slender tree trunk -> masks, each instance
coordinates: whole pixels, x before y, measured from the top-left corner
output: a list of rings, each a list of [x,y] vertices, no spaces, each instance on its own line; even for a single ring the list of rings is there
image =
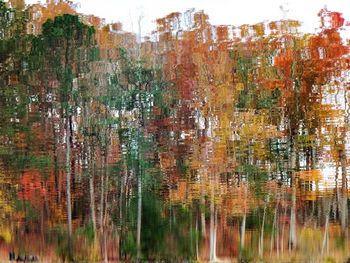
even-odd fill
[[[283,222],[281,233],[281,240],[280,238],[281,242],[279,243],[281,243],[280,247],[281,249],[281,253],[283,256],[284,250],[284,237],[285,227],[285,223]],[[287,207],[285,207],[284,210],[284,218],[288,217],[287,216]],[[284,193],[282,198],[284,199]]]
[[[95,202],[94,177],[94,164],[91,164],[92,166],[90,169],[90,164],[89,165],[89,170],[90,170],[89,175],[89,179],[90,205],[91,217],[93,228],[94,236],[96,239],[96,228],[97,230],[96,223],[96,215]]]
[[[347,187],[346,168],[347,170],[346,160],[345,147],[343,147],[343,148],[339,153],[339,157],[341,166],[342,176],[342,190],[343,192],[346,191]],[[344,142],[345,140],[345,138],[344,137]],[[345,137],[345,134],[343,136]]]
[[[120,259],[124,259],[124,254],[123,256],[121,248],[124,238],[125,228],[122,227],[127,225],[126,224],[126,219],[128,216],[129,207],[128,194],[128,188],[127,184],[128,184],[129,171],[126,160],[127,156],[123,156],[123,169],[124,171],[123,176],[121,179],[120,193],[119,208],[119,219],[121,227],[120,231],[119,244],[119,255]]]
[[[94,176],[96,171],[95,170],[95,159],[94,140],[90,133],[90,131],[86,131],[88,132],[88,136],[86,139],[86,143],[84,143],[84,147],[86,154],[86,163],[88,171],[89,181],[89,185],[90,205],[91,221],[92,223],[94,236],[94,240],[96,243],[97,233],[96,211],[95,198],[95,193]],[[85,125],[85,129],[89,129],[87,128],[90,127],[89,112],[90,105],[85,102],[84,100],[83,105],[83,121],[87,127]]]
[[[195,235],[196,245],[195,243],[196,247],[196,261],[200,260],[199,259],[199,247],[198,236],[197,232],[198,234],[198,226],[199,222],[198,218],[198,214],[197,213],[196,220],[196,237]]]
[[[259,257],[261,258],[263,257],[264,249],[264,235],[265,221],[267,205],[268,199],[269,201],[269,196],[267,196],[267,199],[264,207],[262,223],[260,235],[259,244]]]
[[[55,186],[57,193],[57,201],[56,199],[57,204],[60,204],[61,202],[61,195],[60,178],[60,174],[58,166],[58,162],[57,145],[57,139],[58,137],[56,133],[55,127],[55,123],[53,120],[52,124],[53,136],[55,139],[53,146],[53,150],[54,158],[53,156],[54,166],[54,172],[55,182]],[[53,115],[52,111],[51,114]]]
[[[322,247],[321,254],[323,255],[326,249],[328,251],[329,232],[329,216],[331,208],[332,202],[329,200],[327,200],[325,205],[327,206],[326,209],[325,214],[326,212],[326,218],[324,234],[322,245]]]
[[[289,251],[290,251],[296,248],[297,243],[296,232],[296,187],[295,182],[293,182],[292,205],[291,209],[290,222],[290,226],[289,245]],[[294,179],[295,181],[295,178]]]
[[[348,199],[346,191],[341,194],[340,201],[340,214],[341,232],[343,237],[347,240],[348,234],[347,226],[348,228]]]
[[[103,233],[103,239],[104,255],[104,262],[107,263],[108,261],[108,241],[107,230],[105,229]]]
[[[271,258],[274,246],[275,239],[274,236],[276,235],[277,237],[277,229],[278,231],[277,224],[277,213],[279,201],[278,199],[277,201],[274,214],[272,230],[271,236],[270,251],[270,256]],[[276,238],[276,241],[278,241],[278,238]]]
[[[70,120],[68,112],[68,109],[66,109],[66,125],[65,129],[66,135],[65,133],[66,147],[66,160],[65,164],[66,176],[66,184],[67,206],[67,212],[68,234],[68,257],[70,261],[73,261],[73,250],[72,229],[72,216],[71,195],[71,174],[70,157],[71,153],[70,142],[70,126],[69,122]]]
[[[216,253],[216,215],[214,199],[214,188],[212,188],[210,208],[210,256],[209,258],[210,262],[214,262],[217,260]]]
[[[141,169],[139,169],[138,178],[138,195],[137,222],[137,259],[139,260],[141,257],[141,233],[142,215],[142,174]],[[140,158],[138,161],[140,162]]]
[[[340,197],[340,211],[341,231],[343,236],[347,238],[347,224],[348,218],[347,197],[347,162],[346,158],[347,159],[345,151],[345,147],[343,144],[343,148],[344,149],[340,150],[339,157],[339,161],[341,165],[342,177],[342,189]],[[343,141],[345,142],[346,138],[345,128],[342,132]]]
[[[104,172],[105,166],[103,163],[102,167],[103,165],[102,169],[100,179],[101,177],[100,188],[100,205],[99,222],[100,232],[99,230],[100,236],[99,235],[100,245],[100,252],[103,259],[104,257],[104,246],[103,248],[104,240],[104,226],[103,222],[104,210],[104,199],[105,181],[105,174]],[[104,164],[104,161],[103,162]]]
[[[106,146],[105,165],[106,172],[105,185],[105,198],[104,196],[105,203],[104,208],[105,206],[104,219],[104,227],[105,225],[104,234],[104,261],[107,262],[108,262],[108,237],[107,233],[108,229],[106,229],[107,225],[108,213],[108,194],[109,188],[108,190],[109,181],[109,177],[108,158],[108,145]]]
[[[246,220],[246,215],[247,197],[248,187],[246,184],[245,188],[244,205],[244,214],[243,219],[241,224],[240,235],[240,252],[244,249],[245,239]]]
[[[241,224],[240,235],[240,252],[239,250],[240,255],[241,255],[244,249],[245,240],[245,236],[246,222],[246,213],[244,213],[243,219]]]
[[[71,169],[70,165],[71,145],[70,146],[71,140],[71,122],[69,110],[71,105],[70,96],[69,94],[72,92],[71,79],[69,85],[67,88],[67,92],[64,98],[64,102],[68,104],[65,107],[65,116],[66,124],[65,122],[66,150],[66,162],[65,166],[66,170],[66,183],[67,205],[67,216],[68,226],[69,244],[70,250],[71,248],[72,226],[72,218],[71,195]],[[69,57],[70,49],[70,42],[67,38],[66,42],[65,57],[65,65],[64,69],[67,70],[70,65]],[[65,79],[66,81],[69,79]]]
[[[68,234],[70,239],[72,235],[72,216],[71,197],[71,176],[70,157],[70,151],[71,153],[70,146],[70,139],[69,132],[70,134],[69,127],[69,116],[67,111],[66,113],[66,139],[65,137],[66,143],[66,166],[65,164],[66,172],[66,184],[67,204],[67,210],[68,230]]]
[[[103,230],[103,223],[104,207],[104,196],[105,180],[105,175],[103,169],[102,170],[101,176],[100,195],[100,215],[99,213],[100,219],[99,217],[100,224],[100,228],[102,232]]]
[[[206,230],[205,213],[205,199],[203,190],[202,189],[201,198],[201,228],[202,236],[205,237],[206,237]]]

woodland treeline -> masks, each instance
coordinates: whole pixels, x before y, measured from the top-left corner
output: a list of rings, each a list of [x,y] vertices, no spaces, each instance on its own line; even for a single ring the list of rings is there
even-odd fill
[[[28,247],[44,256],[68,260],[137,260],[186,259],[215,261],[220,255],[235,257],[245,262],[250,258],[303,250],[297,226],[316,214],[308,214],[310,206],[322,212],[315,224],[320,227],[319,247],[324,253],[329,245],[329,210],[336,209],[335,221],[340,222],[339,239],[346,243],[348,224],[347,191],[349,123],[349,41],[341,36],[348,29],[342,14],[324,9],[319,11],[320,26],[314,33],[299,33],[300,21],[284,20],[239,26],[211,25],[204,11],[189,10],[184,13],[173,13],[156,20],[156,29],[150,36],[143,39],[132,33],[123,31],[121,23],[106,23],[103,19],[90,15],[78,14],[71,2],[50,0],[44,5],[38,4],[26,6],[23,0],[0,1],[0,195],[2,248],[20,247],[24,252]],[[320,180],[322,167],[331,163],[335,168],[336,199],[315,199],[299,195],[301,185],[313,194],[312,185]],[[237,240],[237,247],[224,247],[223,232]]]

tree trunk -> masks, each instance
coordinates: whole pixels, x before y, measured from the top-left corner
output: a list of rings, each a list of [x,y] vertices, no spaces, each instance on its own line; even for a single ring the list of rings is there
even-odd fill
[[[216,215],[214,199],[214,189],[212,189],[211,197],[210,210],[210,256],[209,258],[210,262],[214,262],[217,260],[216,253]]]
[[[66,172],[66,184],[67,204],[67,211],[68,229],[68,233],[70,239],[72,235],[72,216],[71,197],[71,177],[70,158],[70,148],[69,123],[69,119],[68,112],[66,112],[66,130],[65,128],[66,136],[66,166],[65,164]]]
[[[290,219],[290,226],[289,245],[289,251],[290,251],[296,248],[297,243],[296,232],[296,186],[294,181],[293,183],[293,188],[292,199],[292,203]],[[294,179],[295,181],[295,178]]]
[[[137,218],[137,259],[139,260],[141,257],[141,233],[142,215],[142,179],[141,174],[142,176],[141,169],[139,169],[138,178],[138,199]],[[140,160],[139,161],[140,163]]]
[[[96,239],[96,228],[97,230],[96,223],[96,219],[95,204],[95,200],[94,181],[94,166],[92,163],[92,168],[93,169],[89,168],[89,181],[90,199],[90,205],[91,217],[93,228],[94,236]],[[90,168],[90,165],[89,166]]]
[[[108,159],[108,146],[106,146],[105,165],[106,178],[105,179],[105,198],[104,196],[105,203],[104,208],[105,206],[104,217],[104,227],[108,226],[107,225],[108,213],[108,194],[109,188],[108,190],[109,178]],[[108,237],[107,233],[108,229],[104,228],[104,261],[107,262],[108,262]]]
[[[326,218],[325,227],[323,240],[322,244],[322,248],[321,253],[323,255],[326,249],[328,252],[328,248],[329,232],[329,216],[331,208],[332,202],[329,200],[328,200],[325,202],[326,208],[325,214]]]
[[[259,243],[259,257],[261,258],[263,257],[264,249],[264,235],[265,219],[266,215],[267,203],[269,200],[269,196],[267,196],[267,199],[265,203],[263,214],[262,224],[261,229]]]
[[[278,198],[277,201],[274,214],[272,229],[271,237],[270,250],[270,258],[272,255],[272,251],[273,253],[275,239],[274,236],[278,234],[277,221],[277,213],[279,202]],[[278,241],[278,237],[277,236],[276,241]],[[278,252],[278,248],[277,246],[277,250]]]
[[[247,199],[248,185],[245,186],[244,207],[244,214],[241,226],[240,233],[240,250],[242,250],[244,249],[245,237],[246,221],[247,203]]]

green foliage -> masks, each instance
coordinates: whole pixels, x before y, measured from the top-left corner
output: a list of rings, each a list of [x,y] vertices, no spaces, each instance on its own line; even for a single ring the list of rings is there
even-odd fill
[[[262,92],[257,96],[257,100],[256,104],[257,109],[270,109],[270,110],[276,105],[281,94],[280,90],[278,89],[276,89],[271,92],[271,95],[270,95],[266,92]]]
[[[254,165],[246,164],[238,167],[237,169],[239,173],[247,175],[249,178],[253,178],[257,180],[267,181],[267,175],[266,171],[262,170],[258,167]]]
[[[239,263],[247,263],[254,262],[254,255],[251,248],[244,248],[246,249],[242,249],[240,250],[239,259]]]
[[[14,9],[7,7],[6,3],[2,0],[0,0],[0,63],[4,63],[6,59],[10,57],[12,53],[20,54],[23,49],[23,42],[21,41],[25,33],[27,19],[24,12]]]
[[[142,200],[142,225],[143,229],[141,237],[143,246],[142,249],[142,253],[150,258],[160,259],[162,258],[157,258],[156,254],[160,255],[166,251],[166,246],[165,239],[168,233],[168,228],[167,221],[162,215],[163,211],[162,202],[149,191],[144,193]]]
[[[64,15],[55,17],[54,20],[49,19],[43,24],[42,31],[42,35],[45,39],[45,43],[50,47],[62,47],[62,44],[71,45],[74,47],[87,46],[91,44],[93,40],[93,36],[95,32],[94,28],[86,25],[81,22],[79,17],[75,15],[65,14]],[[62,43],[62,40],[66,40],[66,43]]]
[[[95,238],[95,233],[92,222],[90,223],[83,226],[82,226],[76,230],[76,234],[79,235],[81,235],[85,237],[85,241],[86,239],[91,245],[94,242]]]
[[[14,119],[20,120],[24,118],[27,114],[27,107],[30,101],[27,95],[27,91],[25,87],[21,86],[5,86],[0,89],[0,119],[1,123],[7,123],[8,125],[14,124]],[[5,129],[7,127],[1,126]]]
[[[62,262],[73,262],[74,260],[73,249],[71,240],[70,240],[66,229],[60,227],[56,227],[56,228],[51,229],[50,237],[55,237],[51,239],[53,240],[47,240],[51,243],[55,244],[56,252],[57,256],[59,257]]]
[[[145,260],[159,261],[164,260],[178,261],[183,259],[190,260],[195,258],[194,243],[196,239],[200,243],[200,234],[192,227],[193,221],[192,215],[193,211],[190,209],[185,209],[181,206],[175,205],[171,207],[167,207],[159,197],[150,191],[143,192],[142,203],[142,230],[141,234],[142,254],[142,258]],[[121,245],[122,253],[126,253],[135,259],[136,253],[136,232],[137,206],[138,200],[136,196],[132,199],[129,216],[132,217],[126,222],[129,230],[124,237]],[[167,211],[171,211],[172,216],[166,215]],[[170,251],[169,247],[174,247]],[[132,228],[134,232],[130,232]]]
[[[32,169],[38,169],[43,171],[49,168],[52,163],[50,156],[45,155],[39,156],[27,154],[11,154],[6,158],[8,158],[11,164],[11,166],[15,167],[17,170]]]
[[[180,159],[176,159],[176,166],[177,170],[181,173],[179,174],[186,175],[189,169],[188,163],[187,165],[186,162],[183,158],[178,158]]]
[[[131,232],[127,232],[126,236],[124,236],[123,241],[121,245],[121,253],[129,255],[136,255],[137,250],[136,246],[136,242],[135,237]]]
[[[159,70],[146,68],[142,60],[132,60],[127,54],[126,49],[120,49],[119,52],[120,55],[121,69],[120,73],[116,76],[112,76],[112,84],[111,88],[115,91],[111,91],[114,95],[115,102],[114,106],[118,109],[123,109],[130,110],[138,107],[143,113],[144,117],[151,118],[150,112],[151,102],[153,102],[153,106],[159,107],[165,114],[170,112],[170,107],[174,102],[169,101],[169,98],[176,98],[174,91],[174,89],[169,88],[169,85],[159,77],[160,73]]]
[[[239,108],[248,108],[248,104],[249,106],[252,100],[252,97],[247,91],[243,90],[240,94],[239,97],[236,107]]]
[[[39,211],[38,211],[32,206],[30,202],[21,200],[15,200],[15,207],[16,211],[20,211],[25,213],[26,217],[31,220],[35,220],[39,219]]]
[[[49,19],[43,25],[42,34],[32,40],[32,50],[29,59],[30,68],[34,72],[38,71],[43,74],[51,80],[57,80],[60,86],[59,93],[60,95],[59,100],[63,108],[71,115],[73,110],[73,102],[77,102],[80,98],[80,95],[86,93],[85,87],[79,87],[82,89],[73,90],[73,80],[79,77],[79,74],[89,71],[89,63],[91,58],[96,57],[91,53],[96,54],[94,35],[95,31],[93,27],[88,26],[81,22],[79,17],[74,15],[65,14],[54,18],[54,20]],[[85,52],[90,55],[86,57]]]

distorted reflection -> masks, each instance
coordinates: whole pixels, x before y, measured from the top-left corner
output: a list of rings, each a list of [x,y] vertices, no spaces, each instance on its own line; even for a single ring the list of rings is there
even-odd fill
[[[107,24],[100,18],[77,13],[71,2],[55,1],[27,6],[21,1],[0,1],[0,260],[60,262],[65,261],[87,262],[130,261],[185,262],[189,261],[268,262],[346,262],[349,257],[349,215],[348,188],[350,151],[349,106],[349,42],[340,33],[348,29],[341,14],[324,9],[319,12],[320,28],[313,34],[299,33],[299,21],[284,20],[237,27],[211,25],[205,12],[190,10],[184,13],[173,13],[157,20],[157,29],[151,37],[139,42],[134,34],[123,31],[120,23]]]

